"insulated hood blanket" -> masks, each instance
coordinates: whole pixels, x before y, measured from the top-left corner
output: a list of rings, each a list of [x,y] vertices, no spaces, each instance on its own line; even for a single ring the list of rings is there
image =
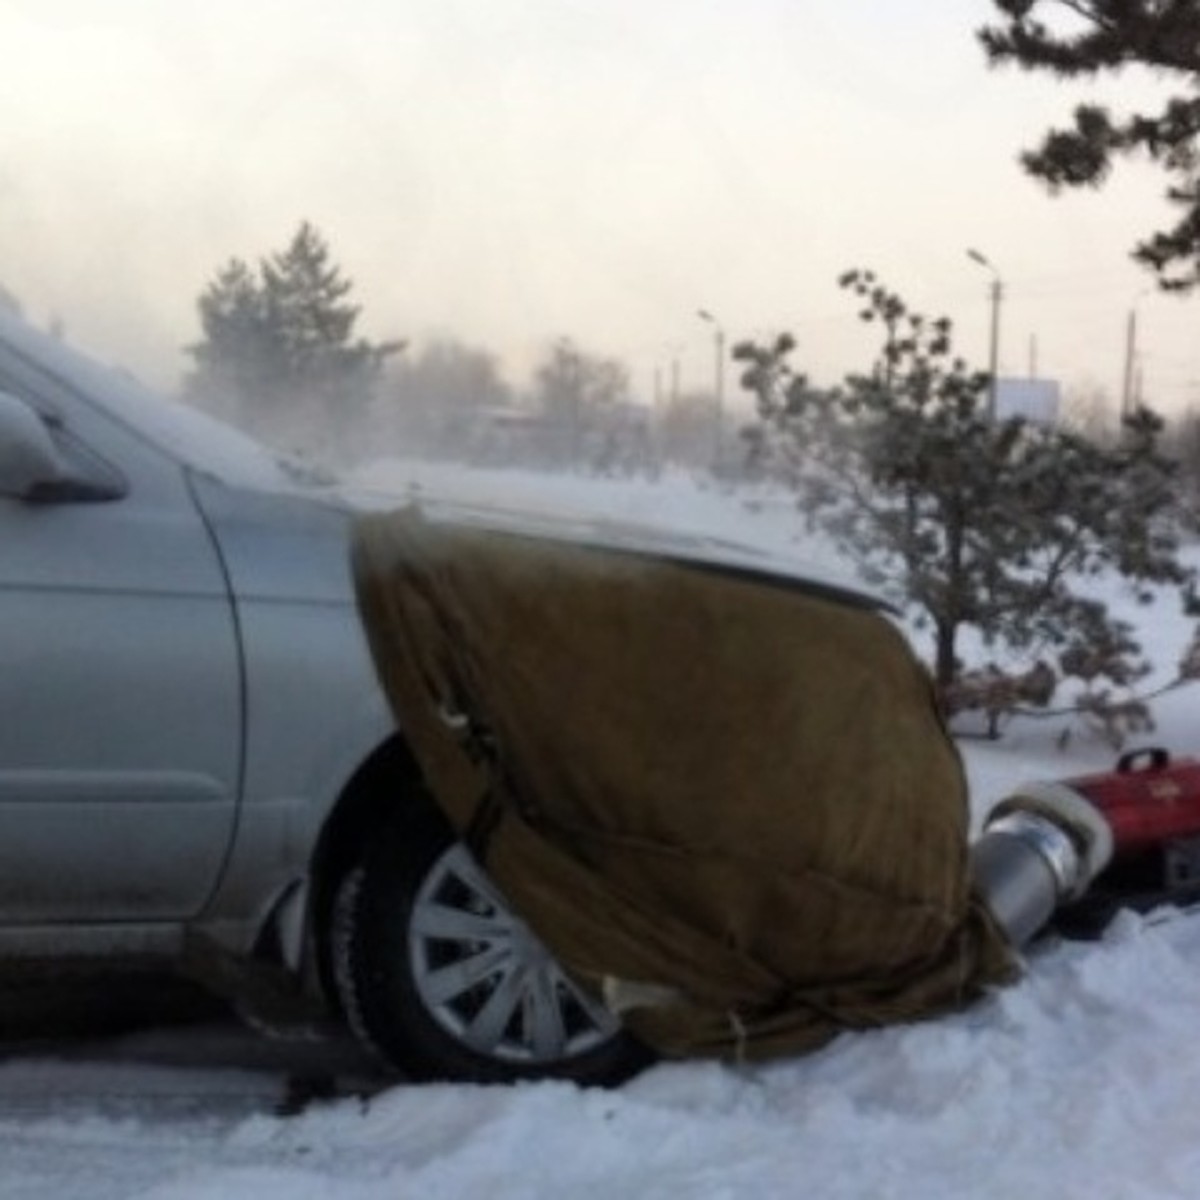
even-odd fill
[[[621,1011],[626,1026],[661,1054],[759,1058],[814,1049],[840,1031],[920,1018],[957,1007],[1013,973],[1012,954],[968,881],[966,789],[960,761],[938,718],[928,678],[887,618],[859,599],[807,589],[799,582],[486,530],[442,526],[409,510],[359,519],[353,552],[358,601],[380,677],[433,796],[513,905],[578,983]]]

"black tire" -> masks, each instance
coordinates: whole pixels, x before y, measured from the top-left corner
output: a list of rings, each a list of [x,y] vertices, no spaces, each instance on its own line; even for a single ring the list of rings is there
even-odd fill
[[[564,1078],[588,1085],[615,1085],[635,1073],[651,1060],[647,1051],[622,1030],[615,1017],[571,983],[434,809],[395,819],[373,836],[360,862],[345,876],[336,898],[331,926],[331,953],[340,1000],[353,1031],[379,1055],[410,1078],[495,1083],[537,1078]]]

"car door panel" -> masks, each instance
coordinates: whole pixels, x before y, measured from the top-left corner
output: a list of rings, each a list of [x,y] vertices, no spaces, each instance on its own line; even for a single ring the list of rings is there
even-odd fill
[[[232,835],[240,786],[242,743],[241,666],[233,609],[220,562],[181,468],[83,410],[77,413],[59,397],[63,422],[125,476],[126,495],[106,502],[37,505],[0,498],[0,924],[178,919],[199,912],[219,878]]]

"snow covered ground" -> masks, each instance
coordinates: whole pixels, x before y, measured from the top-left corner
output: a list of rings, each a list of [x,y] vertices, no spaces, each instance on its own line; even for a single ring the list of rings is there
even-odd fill
[[[579,1198],[903,1197],[1142,1198],[1195,1196],[1200,1188],[1200,1053],[1192,1044],[1200,1025],[1200,920],[1161,913],[1120,918],[1099,944],[1041,942],[1030,954],[1026,979],[961,1014],[919,1026],[846,1036],[814,1056],[752,1068],[690,1063],[657,1066],[616,1092],[585,1092],[558,1083],[505,1088],[397,1085],[367,1100],[353,1096],[311,1103],[298,1116],[278,1116],[286,1063],[321,1053],[310,1047],[265,1047],[226,1027],[204,1024],[81,1043],[58,1037],[33,1048],[0,1044],[0,1199],[313,1200],[572,1197]],[[799,535],[799,524],[783,498],[737,495],[683,478],[603,483],[389,464],[362,474],[359,483],[424,494],[468,488],[477,500],[670,524],[809,559],[829,556]],[[1080,728],[1060,750],[1060,721],[1015,723],[999,743],[963,740],[975,810],[980,814],[1019,780],[1063,777],[1109,766],[1113,752]],[[1115,586],[1110,594],[1136,621],[1163,677],[1169,677],[1191,631],[1171,596],[1139,608]],[[1150,740],[1179,753],[1200,752],[1197,691],[1185,688],[1155,703],[1159,728]]]

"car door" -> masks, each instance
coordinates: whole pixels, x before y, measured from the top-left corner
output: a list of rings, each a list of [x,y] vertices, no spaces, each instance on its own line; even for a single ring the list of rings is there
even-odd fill
[[[179,465],[21,359],[5,356],[0,347],[0,389],[27,400],[50,424],[60,453],[82,484],[42,503],[0,496],[0,925],[161,920],[184,918],[200,910],[215,886],[229,848],[236,816],[242,748],[242,688],[236,628],[221,564]]]

